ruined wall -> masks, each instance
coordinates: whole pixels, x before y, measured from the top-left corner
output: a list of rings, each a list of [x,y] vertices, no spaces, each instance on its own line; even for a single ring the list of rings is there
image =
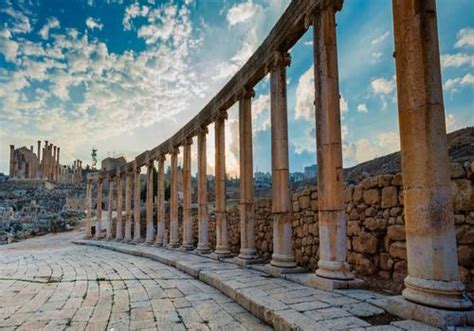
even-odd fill
[[[369,280],[372,287],[378,287],[395,291],[401,291],[406,271],[406,253],[403,208],[403,191],[401,174],[395,175],[383,175],[366,179],[358,185],[346,187],[345,200],[347,219],[347,233],[348,261],[357,276]],[[465,165],[452,164],[451,168],[454,197],[455,220],[457,232],[458,253],[461,277],[470,291],[474,291],[474,162]],[[293,210],[293,233],[295,256],[299,265],[311,270],[317,269],[319,241],[317,210],[318,189],[313,188],[292,194]],[[266,261],[270,261],[273,247],[272,237],[271,199],[257,199],[255,203],[256,246],[258,255]],[[229,243],[232,252],[238,253],[240,248],[240,229],[238,204],[228,206]],[[215,224],[214,213],[210,209],[209,226],[209,239],[212,247],[215,248]],[[196,244],[198,227],[197,208],[193,208],[194,239]],[[182,230],[180,221],[180,235]]]

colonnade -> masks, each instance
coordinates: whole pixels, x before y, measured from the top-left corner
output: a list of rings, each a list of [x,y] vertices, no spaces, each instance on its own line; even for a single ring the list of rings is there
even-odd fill
[[[408,271],[403,296],[410,301],[441,308],[466,309],[472,305],[459,278],[452,200],[449,177],[449,164],[442,92],[435,0],[393,0],[396,69],[404,196]],[[135,159],[133,169],[129,167],[114,174],[117,184],[109,177],[109,186],[118,186],[116,229],[115,239],[132,241],[132,220],[134,224],[133,240],[136,244],[142,241],[140,227],[140,166],[147,165],[146,224],[146,243],[188,250],[193,248],[191,212],[191,153],[192,137],[197,136],[198,171],[197,175],[198,233],[196,252],[203,254],[212,252],[209,242],[206,143],[209,123],[215,122],[215,171],[216,256],[229,256],[225,177],[225,123],[228,107],[216,110],[205,124],[186,136],[174,139],[155,150],[164,151],[158,154],[148,151]],[[352,281],[354,277],[346,260],[346,216],[344,210],[344,185],[342,159],[336,29],[336,12],[342,9],[342,1],[325,1],[323,5],[305,16],[305,26],[313,25],[316,131],[318,174],[319,262],[315,277],[336,284]],[[292,60],[286,49],[276,49],[265,61],[265,74],[270,73],[273,252],[269,265],[284,272],[290,272],[296,268],[292,236],[292,219],[289,180],[286,70]],[[244,263],[256,262],[254,211],[251,103],[255,83],[242,85],[233,98],[239,103],[240,174],[240,251],[237,259]],[[177,158],[179,148],[183,148],[183,241],[178,239]],[[169,153],[171,163],[171,188],[169,238],[165,235],[164,215],[164,161]],[[96,238],[102,238],[101,219],[102,182],[106,175],[99,173],[97,189],[97,207]],[[158,161],[157,226],[154,230],[153,211],[152,170]],[[122,192],[125,179],[125,218],[122,214]],[[91,198],[91,180],[88,180],[88,202]],[[90,228],[91,203],[89,203],[88,224]],[[134,197],[133,214],[131,204],[132,193]],[[109,187],[109,206],[112,206],[111,197]],[[109,225],[113,222],[109,210]],[[107,238],[111,238],[111,232],[107,231]]]

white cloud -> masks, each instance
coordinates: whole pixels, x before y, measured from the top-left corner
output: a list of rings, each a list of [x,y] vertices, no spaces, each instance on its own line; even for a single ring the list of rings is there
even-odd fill
[[[237,4],[230,8],[227,14],[227,20],[230,26],[236,25],[236,24],[245,22],[252,18],[258,11],[261,7],[255,4],[251,0],[243,3]]]
[[[464,65],[473,66],[474,66],[474,55],[471,55],[463,53],[457,53],[455,54],[445,54],[441,55],[441,65],[443,68],[452,67],[460,67]]]
[[[13,8],[9,7],[9,8],[2,10],[4,12],[9,15],[12,19],[12,23],[7,24],[11,33],[28,33],[32,30],[30,22],[28,17],[22,13],[13,9]]]
[[[350,166],[376,158],[396,151],[400,149],[399,133],[394,132],[386,132],[377,134],[374,140],[365,138],[358,139],[354,144],[344,144],[343,149],[346,165],[344,166]]]
[[[387,80],[384,78],[379,78],[372,80],[371,85],[372,91],[376,94],[390,94],[394,92],[395,88],[395,82],[394,78]]]
[[[457,88],[466,87],[464,86],[474,85],[474,75],[473,75],[469,73],[464,76],[446,80],[444,84],[444,89],[448,91],[455,92],[459,89]]]
[[[15,41],[10,39],[11,35],[10,31],[6,28],[5,28],[0,31],[0,53],[2,53],[7,61],[14,63],[16,60],[17,53],[19,48],[19,44]]]
[[[357,111],[361,113],[368,113],[368,109],[366,104],[359,104],[357,107]]]
[[[122,21],[123,27],[124,25],[124,30],[131,30],[133,26],[131,22],[131,20],[137,17],[144,17],[148,15],[149,11],[149,7],[144,5],[140,7],[140,5],[136,2],[126,8],[124,17]]]
[[[102,31],[103,25],[98,18],[96,21],[94,18],[90,17],[89,16],[86,20],[86,26],[91,30],[97,29]]]
[[[349,108],[348,106],[348,102],[344,99],[344,97],[341,92],[340,99],[340,110],[342,117],[344,114],[344,113],[348,112]]]
[[[296,119],[301,118],[307,119],[309,120],[314,118],[314,101],[315,97],[314,72],[314,64],[299,78],[298,84],[296,90],[296,96],[295,117]]]
[[[456,130],[461,128],[461,126],[457,121],[453,113],[448,113],[447,112],[445,121],[446,123],[446,129],[448,133]]]
[[[387,31],[378,37],[372,40],[371,44],[373,45],[378,44],[384,41],[389,35],[390,34],[389,31]]]
[[[48,19],[47,23],[43,26],[39,32],[39,36],[40,35],[42,39],[47,40],[49,37],[49,32],[51,29],[60,28],[60,23],[58,19],[54,17]]]
[[[461,48],[464,47],[474,47],[474,28],[467,27],[460,30],[457,35],[457,41],[455,45],[455,47]]]

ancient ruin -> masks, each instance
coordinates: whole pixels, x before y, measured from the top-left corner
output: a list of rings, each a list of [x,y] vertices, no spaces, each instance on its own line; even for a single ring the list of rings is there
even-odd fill
[[[318,256],[316,272],[305,281],[306,285],[330,290],[362,286],[351,270],[361,264],[373,265],[366,257],[354,254],[376,254],[381,245],[369,232],[361,229],[352,213],[362,204],[382,208],[390,223],[378,223],[375,211],[366,212],[365,227],[388,232],[387,247],[377,260],[382,270],[392,270],[394,261],[402,260],[405,265],[395,263],[395,273],[407,269],[402,297],[394,298],[387,310],[402,317],[421,306],[434,307],[412,318],[428,321],[427,315],[441,311],[451,316],[473,316],[471,301],[460,278],[454,214],[442,92],[435,1],[393,1],[396,71],[401,142],[402,174],[395,176],[371,179],[357,187],[344,187],[339,100],[336,29],[335,16],[344,8],[341,0],[315,1],[300,0],[292,2],[259,48],[237,73],[194,118],[165,142],[136,156],[132,162],[87,176],[88,212],[86,239],[92,236],[91,186],[97,184],[97,201],[95,239],[102,239],[102,188],[106,182],[109,186],[109,206],[117,200],[116,218],[109,209],[106,237],[136,243],[141,242],[185,250],[193,249],[200,254],[212,253],[220,258],[239,253],[234,261],[242,265],[259,263],[256,241],[256,208],[253,195],[251,104],[253,86],[269,73],[271,90],[272,184],[271,215],[273,221],[268,230],[272,229],[271,258],[264,271],[278,277],[301,271],[301,253],[295,258],[295,248],[301,252],[301,241],[295,245],[294,221],[310,202],[315,220],[311,233],[317,237],[318,247],[305,254],[312,262]],[[286,69],[292,62],[288,51],[312,24],[314,30],[315,98],[318,190],[292,199],[289,192]],[[239,231],[240,245],[236,253],[229,244],[231,228],[226,203],[224,129],[227,110],[237,101],[239,105],[240,144],[240,186]],[[209,236],[210,224],[208,205],[206,164],[207,127],[212,121],[215,125],[216,162],[214,228],[212,241]],[[197,243],[193,243],[191,210],[190,151],[193,137],[197,137],[198,164]],[[178,220],[176,161],[180,148],[184,154],[184,198],[182,220]],[[146,235],[143,239],[140,217],[140,174],[142,166],[147,166]],[[163,162],[169,156],[171,160],[171,195],[169,203],[169,224],[165,225]],[[152,192],[150,184],[154,162],[158,161],[158,192]],[[472,183],[473,163],[461,171]],[[155,197],[157,212],[156,226],[152,219]],[[467,218],[472,225],[472,208]],[[118,187],[117,195],[111,196],[114,187]],[[125,205],[123,209],[123,191],[125,191]],[[115,223],[116,234],[110,230]]]
[[[66,183],[77,184],[82,181],[82,161],[76,159],[72,166],[60,165],[60,147],[54,145],[46,140],[42,149],[41,145],[41,141],[37,141],[37,152],[35,155],[32,145],[29,150],[26,146],[16,149],[14,145],[10,145],[10,165],[9,174],[11,178],[20,179],[33,179],[46,180],[55,183]]]

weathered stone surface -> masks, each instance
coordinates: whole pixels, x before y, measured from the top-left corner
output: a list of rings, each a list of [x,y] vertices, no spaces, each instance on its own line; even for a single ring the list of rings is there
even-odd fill
[[[377,252],[378,244],[378,239],[374,236],[368,233],[364,232],[361,235],[353,240],[353,245],[354,251],[362,253],[368,253],[373,254]]]
[[[405,240],[405,226],[403,225],[392,225],[387,228],[387,237],[392,240],[396,241],[400,241]]]
[[[406,243],[404,242],[395,242],[390,245],[390,247],[389,252],[391,257],[401,259],[406,260]]]
[[[389,208],[394,207],[398,205],[398,192],[396,187],[394,186],[387,186],[389,187],[384,187],[382,190],[382,208]]]
[[[370,189],[363,192],[363,199],[366,204],[370,205],[374,205],[380,202],[380,193],[378,189]]]

